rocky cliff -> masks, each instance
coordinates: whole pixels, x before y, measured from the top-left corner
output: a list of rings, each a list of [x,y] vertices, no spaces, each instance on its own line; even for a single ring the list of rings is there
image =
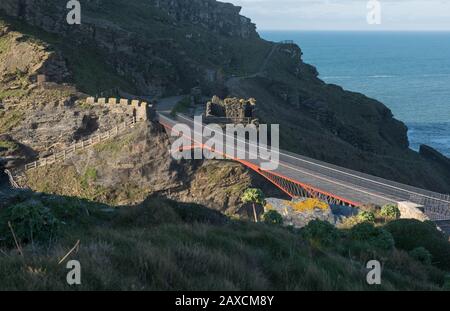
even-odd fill
[[[119,86],[127,90],[149,95],[161,95],[165,93],[186,90],[198,84],[214,84],[218,70],[223,67],[236,68],[244,67],[245,61],[239,57],[240,52],[234,41],[247,43],[249,50],[253,49],[250,42],[260,42],[255,26],[249,19],[239,15],[240,8],[213,0],[190,0],[176,1],[168,0],[136,1],[108,0],[82,1],[82,24],[71,26],[66,23],[67,10],[66,5],[67,1],[49,0],[5,0],[0,3],[0,7],[6,14],[46,31],[66,38],[79,49],[101,49],[93,52],[104,56],[102,62],[114,69],[114,74],[130,83],[126,85],[108,84],[103,89],[95,88],[88,84],[81,90],[95,92]],[[78,66],[73,63],[73,69],[77,76]]]
[[[53,60],[39,70],[59,85],[63,82],[69,82],[79,90],[90,95],[105,94],[118,89],[131,94],[158,96],[185,94],[194,86],[200,86],[205,96],[236,96],[242,98],[255,98],[258,103],[258,118],[263,122],[281,124],[282,148],[312,157],[398,181],[446,193],[450,187],[450,172],[446,163],[439,157],[420,154],[408,149],[407,128],[403,123],[393,118],[391,111],[381,103],[360,94],[346,91],[335,85],[329,85],[320,80],[316,69],[302,61],[302,50],[294,44],[268,42],[259,38],[252,23],[246,18],[239,15],[240,8],[212,0],[178,1],[148,1],[102,0],[82,1],[82,25],[69,26],[66,22],[66,1],[50,0],[1,0],[0,7],[6,15],[2,19],[7,21],[8,27],[33,42],[40,42]],[[29,93],[26,80],[24,85],[13,82],[4,83],[3,101],[10,107],[20,102],[27,102],[22,97]],[[2,113],[7,116],[7,129],[19,136],[23,113],[12,108]],[[15,66],[5,65],[10,72]],[[13,81],[23,81],[15,75]]]

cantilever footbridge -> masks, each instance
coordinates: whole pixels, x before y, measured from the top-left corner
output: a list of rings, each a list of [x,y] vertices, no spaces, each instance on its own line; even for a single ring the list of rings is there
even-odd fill
[[[266,170],[261,167],[262,159],[238,159],[234,155],[223,154],[225,157],[239,162],[263,176],[291,197],[316,197],[333,204],[342,204],[354,206],[361,206],[367,204],[383,205],[389,203],[410,202],[422,206],[425,213],[429,218],[435,221],[450,221],[450,196],[418,188],[351,170],[286,151],[280,150],[279,165],[276,170]],[[198,130],[198,126],[194,128],[194,119],[182,114],[172,115],[166,110],[159,108],[157,114],[157,120],[170,132],[176,124],[182,123],[189,126],[192,131]],[[197,148],[206,148],[203,141],[192,141],[192,147]],[[246,141],[245,146],[247,153],[250,142]],[[201,131],[208,125],[200,124]]]

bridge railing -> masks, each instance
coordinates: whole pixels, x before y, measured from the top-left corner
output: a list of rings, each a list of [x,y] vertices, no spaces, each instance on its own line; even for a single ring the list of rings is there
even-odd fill
[[[327,178],[333,180],[337,183],[347,183],[355,188],[361,187],[362,190],[367,189],[377,197],[384,198],[382,201],[389,202],[409,201],[423,205],[430,213],[434,211],[444,215],[450,213],[450,195],[442,194],[395,182],[378,177],[348,169],[317,160],[295,154],[280,149],[280,160],[290,164],[299,165],[303,168],[310,168]],[[181,118],[182,123],[184,118],[192,122],[191,118],[181,115],[177,115],[177,119]],[[367,201],[370,201],[371,194],[367,192]]]
[[[370,184],[379,186],[389,190],[393,194],[399,195],[405,199],[411,200],[416,200],[417,198],[428,199],[435,199],[435,200],[450,204],[450,194],[443,194],[419,188],[409,185],[389,180],[379,177],[363,173],[324,162],[288,152],[284,150],[280,152],[292,158],[286,160],[293,164],[297,161],[301,161],[304,163],[308,163],[313,166],[318,166],[324,169],[320,171],[331,176],[339,174],[339,178],[358,183],[365,184],[370,183]]]

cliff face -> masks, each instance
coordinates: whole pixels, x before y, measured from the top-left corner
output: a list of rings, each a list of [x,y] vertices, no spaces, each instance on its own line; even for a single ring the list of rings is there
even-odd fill
[[[168,92],[176,92],[180,90],[187,90],[200,83],[213,87],[218,70],[226,66],[228,70],[244,67],[246,61],[240,57],[241,52],[231,40],[259,42],[259,36],[250,20],[240,15],[240,8],[232,5],[211,0],[189,0],[175,1],[169,0],[135,1],[108,0],[82,1],[82,24],[74,26],[67,25],[66,18],[67,12],[65,0],[2,0],[0,7],[7,14],[50,33],[65,37],[82,50],[91,47],[101,50],[94,53],[101,55],[105,63],[114,69],[114,73],[133,83],[125,90],[148,95],[161,95]],[[87,85],[83,91],[99,91]],[[104,88],[118,87],[111,84]],[[249,45],[250,50],[256,48]]]
[[[131,1],[126,5],[133,6],[137,4],[142,5],[144,9],[156,8],[163,11],[171,18],[174,25],[181,24],[188,24],[198,26],[215,33],[231,37],[247,39],[252,38],[260,38],[256,31],[256,25],[252,23],[250,19],[244,16],[240,15],[241,7],[235,6],[229,3],[224,3],[213,0],[150,0],[148,1]],[[44,0],[2,0],[0,6],[8,15],[21,18],[34,25],[41,27],[47,31],[51,32],[58,31],[56,32],[68,31],[69,27],[62,22],[65,18],[65,4],[68,2],[64,0],[56,0],[52,1]],[[92,0],[80,1],[83,9],[92,10],[104,9],[107,2],[117,5],[121,5],[120,1]]]
[[[44,43],[45,49],[55,60],[40,70],[55,82],[70,82],[80,90],[91,95],[102,94],[107,97],[114,88],[131,94],[159,96],[187,94],[193,86],[200,86],[205,96],[236,96],[242,98],[256,98],[258,105],[258,117],[263,122],[280,124],[282,147],[291,151],[387,178],[443,192],[450,190],[450,173],[446,164],[435,157],[428,157],[408,149],[407,128],[402,122],[394,119],[390,110],[381,103],[360,94],[346,91],[335,85],[329,85],[320,80],[316,69],[301,60],[302,52],[297,45],[267,42],[259,38],[251,21],[239,15],[240,8],[212,0],[150,0],[100,0],[82,1],[82,25],[69,26],[66,22],[66,0],[1,0],[0,7],[7,15],[9,26],[28,38]],[[23,101],[18,88],[7,92],[6,101]],[[13,125],[19,123],[16,115],[9,114]],[[68,73],[58,76],[51,74],[59,71]],[[6,88],[17,88],[9,83]]]
[[[177,1],[169,0],[151,0],[150,3],[157,8],[167,11],[169,15],[180,23],[188,23],[192,25],[198,25],[210,31],[226,36],[245,39],[254,38],[260,38],[256,31],[256,25],[252,23],[249,18],[240,15],[241,8],[228,3],[224,3],[213,0],[181,0]]]

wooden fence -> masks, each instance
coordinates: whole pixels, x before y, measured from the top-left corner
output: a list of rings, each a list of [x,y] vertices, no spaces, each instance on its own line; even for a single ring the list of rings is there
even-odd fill
[[[117,136],[128,129],[134,127],[136,123],[136,118],[132,116],[132,118],[120,124],[114,128],[105,132],[99,134],[75,143],[61,151],[57,152],[33,162],[29,163],[24,166],[24,172],[37,168],[42,167],[53,164],[58,162],[63,161],[73,155],[78,151],[80,151],[97,144],[109,139]]]
[[[90,138],[74,143],[63,150],[57,152],[33,162],[25,164],[23,168],[12,172],[6,169],[5,171],[13,188],[20,189],[25,187],[20,185],[21,181],[25,176],[25,172],[34,169],[47,166],[64,160],[72,156],[77,152],[117,136],[124,132],[130,128],[134,128],[137,122],[136,118],[132,117],[119,125],[107,131],[90,137]]]

